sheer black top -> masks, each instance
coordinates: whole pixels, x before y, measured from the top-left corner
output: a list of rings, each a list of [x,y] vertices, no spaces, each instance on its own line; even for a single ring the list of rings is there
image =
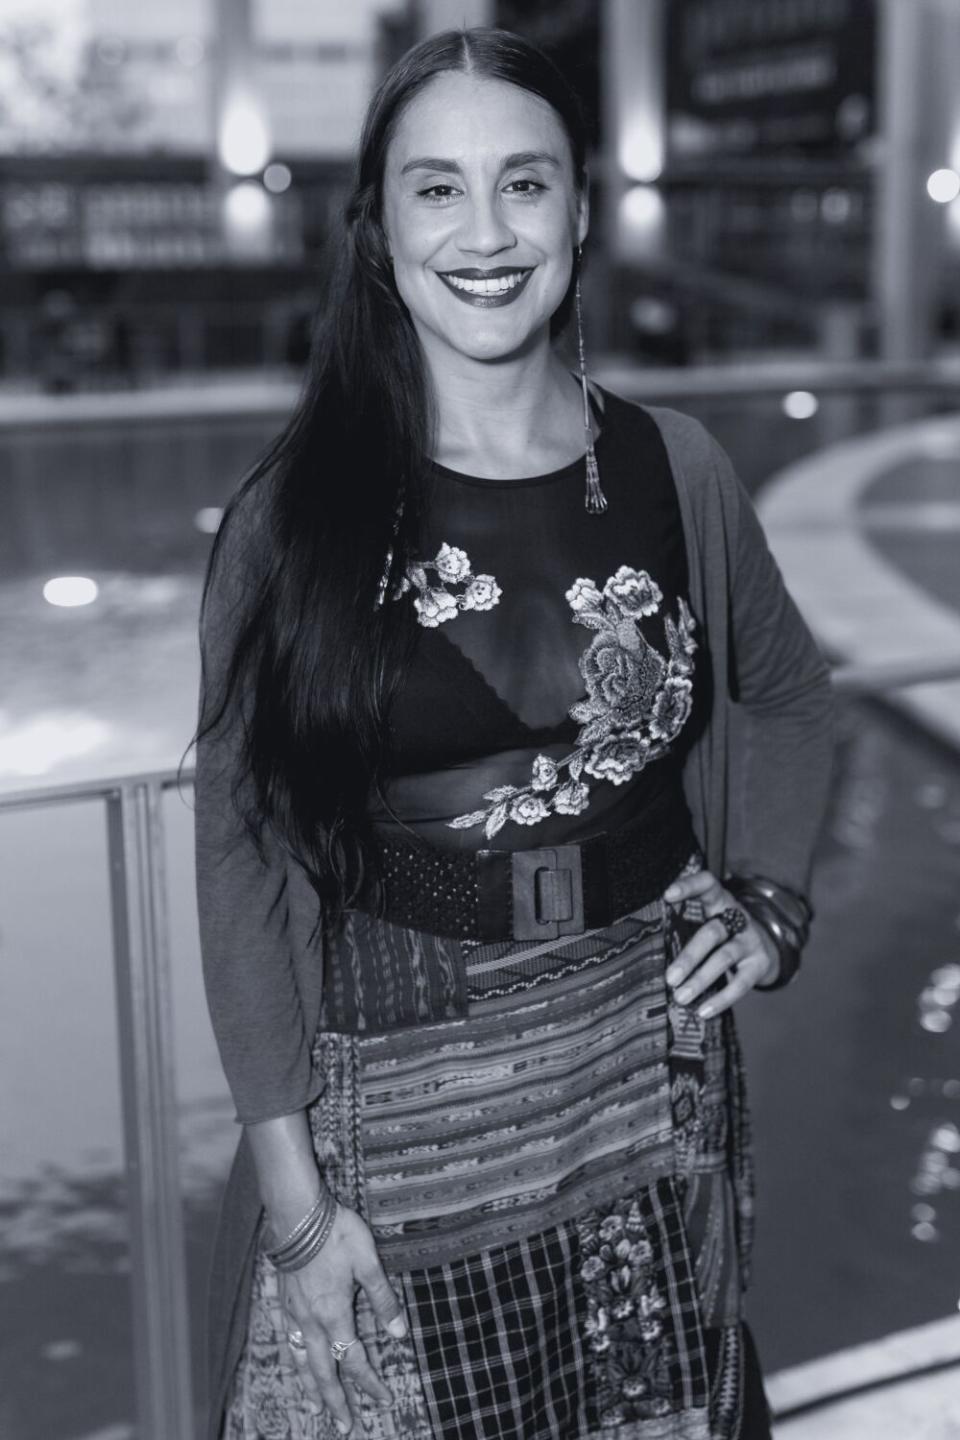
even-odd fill
[[[596,453],[608,510],[598,515],[584,510],[585,459],[537,477],[500,480],[470,476],[433,464],[428,479],[427,521],[420,563],[409,568],[404,593],[385,603],[413,605],[418,623],[414,658],[390,713],[391,764],[382,797],[373,807],[374,822],[392,834],[404,826],[438,847],[519,849],[569,842],[637,820],[667,785],[684,806],[679,769],[699,711],[698,671],[706,672],[698,625],[687,604],[687,563],[675,485],[659,430],[643,409],[605,391]]]

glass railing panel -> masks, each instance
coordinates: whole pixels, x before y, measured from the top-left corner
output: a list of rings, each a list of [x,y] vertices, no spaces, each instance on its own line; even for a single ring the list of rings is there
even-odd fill
[[[0,811],[0,898],[2,970],[0,1013],[0,1329],[0,1430],[16,1440],[69,1440],[96,1433],[124,1434],[135,1418],[129,1262],[117,1028],[103,804],[94,800],[26,811]]]

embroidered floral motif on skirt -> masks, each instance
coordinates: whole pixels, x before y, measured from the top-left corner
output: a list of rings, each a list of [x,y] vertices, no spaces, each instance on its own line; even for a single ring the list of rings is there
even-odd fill
[[[377,1327],[361,1294],[357,1324],[371,1359],[398,1400],[387,1414],[356,1397],[363,1435],[384,1440],[739,1440],[742,1403],[741,1303],[752,1241],[753,1180],[743,1070],[731,1011],[704,1022],[670,999],[663,972],[700,918],[695,904],[674,908],[658,900],[597,933],[546,943],[470,944],[430,937],[365,916],[351,916],[331,957],[315,1058],[328,1083],[309,1113],[317,1158],[340,1200],[364,1215],[406,1310],[411,1334],[396,1342]],[[260,1254],[248,1333],[225,1431],[228,1440],[332,1440],[336,1428],[305,1406],[287,1352],[275,1273]]]

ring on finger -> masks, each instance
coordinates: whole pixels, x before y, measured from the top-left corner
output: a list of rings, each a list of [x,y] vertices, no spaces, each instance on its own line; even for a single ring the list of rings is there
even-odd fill
[[[715,918],[719,919],[724,927],[727,940],[731,940],[745,929],[747,925],[747,916],[741,908],[734,906],[730,906],[721,911]]]
[[[295,1351],[305,1351],[306,1347],[303,1332],[299,1329],[292,1329],[287,1332],[286,1338],[291,1349]]]
[[[348,1341],[333,1340],[330,1344],[330,1352],[334,1360],[338,1364],[342,1362],[350,1348],[355,1344],[359,1342],[360,1337],[356,1336]]]

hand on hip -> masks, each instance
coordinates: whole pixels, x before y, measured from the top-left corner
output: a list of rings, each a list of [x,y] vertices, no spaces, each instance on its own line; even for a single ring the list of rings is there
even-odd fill
[[[666,978],[674,990],[675,999],[682,1004],[693,1004],[727,975],[727,981],[698,1006],[697,1014],[706,1019],[730,1007],[756,985],[768,983],[776,974],[779,967],[779,955],[774,941],[749,915],[711,871],[704,869],[677,879],[665,892],[666,901],[676,904],[695,898],[700,901],[706,918],[667,969]]]

